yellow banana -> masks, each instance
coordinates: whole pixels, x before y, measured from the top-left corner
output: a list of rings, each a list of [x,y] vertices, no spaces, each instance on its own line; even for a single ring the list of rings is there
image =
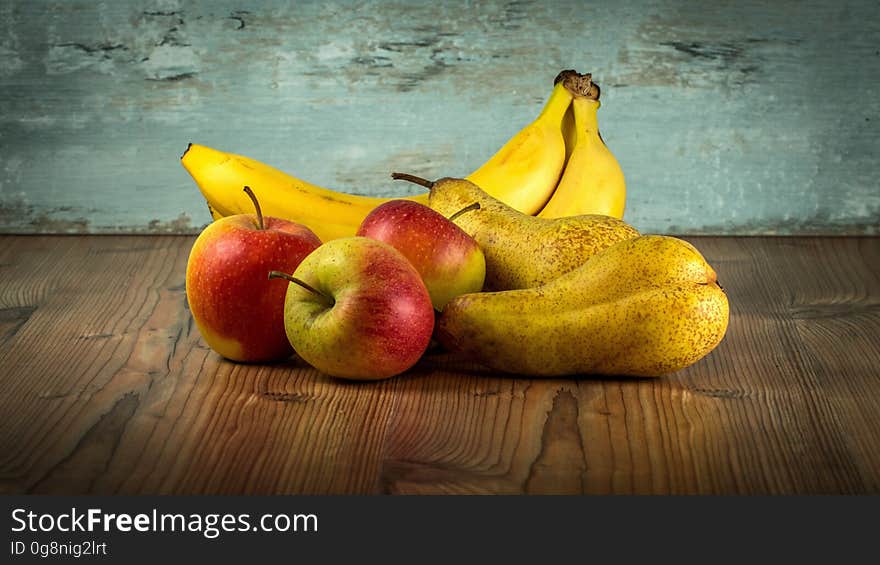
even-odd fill
[[[525,214],[534,215],[542,209],[554,191],[563,169],[566,155],[564,139],[562,133],[562,122],[573,96],[569,82],[580,76],[574,71],[563,71],[557,78],[554,88],[540,115],[512,138],[494,155],[480,167],[466,178],[497,199]]]
[[[299,222],[311,228],[323,241],[353,235],[366,215],[374,208],[393,198],[377,198],[338,192],[314,185],[249,157],[224,152],[201,145],[191,144],[180,160],[193,178],[206,200],[213,219],[251,211],[252,203],[242,189],[246,185],[251,186],[257,195],[265,214]],[[566,147],[566,138],[574,138],[570,106],[573,96],[587,94],[591,86],[590,76],[567,70],[558,75],[552,92],[539,116],[505,144],[496,154],[467,178],[503,202],[527,214],[534,215],[544,208],[553,194],[574,145],[570,140]],[[427,204],[427,193],[403,198]]]
[[[626,194],[625,179],[619,163],[605,144],[599,133],[597,113],[600,106],[597,87],[594,91],[596,96],[575,96],[572,102],[575,125],[575,142],[559,183],[546,205],[537,215],[544,218],[555,218],[591,214],[601,214],[621,219],[624,213]]]
[[[377,206],[391,199],[369,197],[338,192],[320,187],[289,175],[277,169],[248,157],[224,152],[201,145],[191,144],[181,158],[181,163],[194,179],[207,202],[214,219],[236,214],[252,212],[253,204],[242,188],[246,185],[250,186],[258,198],[264,214],[302,223],[311,229],[323,241],[354,235],[366,215]],[[427,204],[427,193],[404,198]]]

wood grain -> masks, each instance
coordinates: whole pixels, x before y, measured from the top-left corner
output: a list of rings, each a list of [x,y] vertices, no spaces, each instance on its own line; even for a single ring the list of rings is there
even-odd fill
[[[277,365],[238,365],[220,359],[204,345],[187,312],[183,276],[192,237],[164,236],[3,236],[0,247],[0,493],[319,493],[552,493],[761,494],[880,493],[880,238],[689,238],[715,267],[731,301],[732,317],[727,337],[713,353],[692,367],[661,379],[524,379],[493,374],[468,361],[433,350],[407,375],[377,383],[350,383],[323,376],[296,359]]]

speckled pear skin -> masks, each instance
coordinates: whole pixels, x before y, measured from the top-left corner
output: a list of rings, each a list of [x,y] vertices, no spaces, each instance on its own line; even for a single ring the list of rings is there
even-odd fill
[[[638,236],[638,230],[621,220],[604,215],[589,215],[552,219],[539,218],[521,213],[489,195],[469,181],[455,178],[441,178],[434,183],[429,196],[429,206],[447,217],[475,202],[480,202],[480,209],[461,215],[454,222],[475,239],[483,251],[486,261],[485,289],[494,291],[538,287],[580,266],[591,256],[614,243]]]
[[[530,289],[466,294],[451,301],[438,319],[435,336],[447,349],[463,353],[492,369],[531,376],[560,376],[581,374],[654,377],[677,371],[700,360],[720,343],[726,332],[729,316],[729,305],[726,295],[716,280],[716,273],[699,252],[688,242],[668,236],[647,235],[617,243],[596,254],[580,267],[542,286]]]

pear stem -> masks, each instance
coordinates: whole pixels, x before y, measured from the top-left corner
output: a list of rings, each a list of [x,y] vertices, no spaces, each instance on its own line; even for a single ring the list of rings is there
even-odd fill
[[[481,207],[480,202],[475,202],[465,207],[452,215],[447,219],[454,222],[457,218],[466,213],[471,211],[480,209]]]
[[[267,274],[269,279],[281,278],[298,285],[321,298],[329,305],[335,304],[335,300],[330,296],[316,289],[307,283],[289,274],[279,271],[271,271]]]
[[[395,180],[403,180],[414,183],[429,189],[433,188],[435,183],[426,179],[413,175],[407,173],[403,173],[393,172],[390,177]]]
[[[260,231],[265,229],[264,223],[264,219],[262,213],[261,208],[257,199],[251,188],[248,186],[244,186],[244,192],[249,196],[253,203],[256,211],[257,221],[257,226]]]

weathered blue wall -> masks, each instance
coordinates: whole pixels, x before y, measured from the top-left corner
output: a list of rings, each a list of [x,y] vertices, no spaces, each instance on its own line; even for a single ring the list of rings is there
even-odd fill
[[[177,159],[190,141],[251,156],[321,185],[361,193],[393,195],[409,189],[388,179],[390,170],[403,170],[429,177],[466,175],[537,114],[559,69],[590,71],[603,88],[602,135],[622,164],[629,186],[627,219],[646,233],[877,233],[880,214],[878,147],[880,111],[880,25],[876,0],[809,2],[790,1],[496,2],[351,2],[123,1],[113,2],[5,0],[0,5],[0,232],[194,232],[210,220],[202,199]]]

